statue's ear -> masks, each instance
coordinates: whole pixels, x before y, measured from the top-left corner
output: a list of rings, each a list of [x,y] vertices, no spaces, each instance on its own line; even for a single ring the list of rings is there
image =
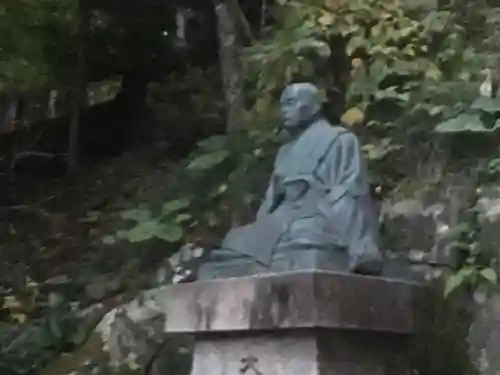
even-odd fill
[[[297,106],[298,112],[302,118],[303,118],[309,115],[309,105],[303,101],[301,101],[297,103]]]

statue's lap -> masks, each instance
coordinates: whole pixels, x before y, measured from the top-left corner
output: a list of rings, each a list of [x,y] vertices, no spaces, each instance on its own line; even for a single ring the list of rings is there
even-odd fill
[[[332,247],[320,249],[297,247],[298,248],[288,247],[278,247],[273,255],[271,263],[268,265],[257,263],[254,258],[236,253],[232,250],[222,249],[213,250],[209,261],[202,264],[198,272],[198,280],[207,280],[221,278],[238,277],[273,272],[295,271],[302,270],[313,270],[344,271],[348,268],[349,261],[347,253],[342,249],[333,250]]]

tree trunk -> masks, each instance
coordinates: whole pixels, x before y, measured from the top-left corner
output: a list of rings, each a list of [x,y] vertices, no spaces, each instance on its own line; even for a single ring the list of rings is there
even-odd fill
[[[214,0],[215,11],[217,19],[217,26],[219,45],[219,53],[221,72],[225,97],[227,115],[226,122],[226,132],[230,138],[231,156],[239,165],[244,156],[242,152],[243,148],[244,111],[244,99],[243,95],[244,75],[240,58],[242,49],[242,44],[238,30],[238,21],[241,21],[241,10],[237,0]],[[249,219],[250,213],[249,207],[245,200],[245,178],[244,171],[238,168],[229,177],[229,191],[232,208],[232,225],[237,226]]]
[[[9,96],[4,97],[6,98],[0,98],[0,134],[5,133],[12,133],[15,129],[15,124],[17,116],[18,108],[18,102],[17,98],[13,98]]]
[[[237,0],[215,0],[215,12],[217,17],[220,61],[227,111],[226,129],[228,134],[243,129],[243,116],[244,112],[243,91],[243,69],[240,59],[242,47],[237,25],[238,15],[238,5]]]
[[[48,102],[47,117],[53,119],[57,117],[57,108],[58,94],[59,94],[57,90],[50,90],[49,95]]]
[[[78,5],[79,18],[78,39],[78,50],[75,70],[74,85],[72,90],[69,137],[67,162],[68,166],[68,173],[72,173],[76,171],[78,167],[79,155],[79,141],[81,110],[85,99],[86,87],[86,40],[89,27],[89,13],[87,4],[87,0],[79,0]]]

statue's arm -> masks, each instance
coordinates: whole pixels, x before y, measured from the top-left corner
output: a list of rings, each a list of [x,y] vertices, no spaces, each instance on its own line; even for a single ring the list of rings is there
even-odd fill
[[[338,145],[332,147],[333,155],[337,160],[331,159],[335,168],[331,173],[335,172],[332,188],[329,194],[329,203],[336,206],[335,215],[349,219],[336,223],[347,242],[350,261],[349,267],[351,271],[375,274],[379,274],[381,267],[381,255],[378,245],[378,234],[377,221],[368,189],[368,179],[360,142],[354,134],[347,132],[337,139]]]
[[[365,194],[368,190],[368,180],[360,143],[357,137],[352,132],[345,132],[336,139],[329,152],[326,159],[330,165],[330,184],[331,190],[329,194],[329,200],[333,203],[342,197],[344,194],[349,193],[356,196]]]

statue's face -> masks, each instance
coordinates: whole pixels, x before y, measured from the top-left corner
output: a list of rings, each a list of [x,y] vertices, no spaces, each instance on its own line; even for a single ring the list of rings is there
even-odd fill
[[[283,125],[286,128],[293,128],[298,126],[302,121],[302,117],[300,111],[301,104],[298,98],[290,95],[282,96],[281,103],[281,110]]]
[[[317,101],[317,89],[310,84],[294,84],[289,86],[283,91],[280,102],[281,104],[281,112],[283,123],[283,127],[290,129],[307,125],[312,122],[314,117],[319,110],[319,104]]]

